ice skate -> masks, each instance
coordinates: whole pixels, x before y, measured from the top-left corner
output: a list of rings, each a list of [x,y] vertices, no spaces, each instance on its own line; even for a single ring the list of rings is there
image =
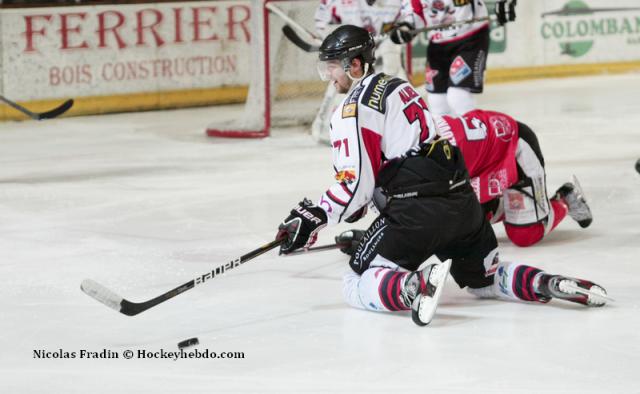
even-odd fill
[[[554,198],[562,200],[567,204],[569,210],[568,212],[569,216],[579,224],[583,228],[587,227],[592,223],[593,216],[584,196],[584,193],[577,179],[574,174],[572,181],[574,182],[567,182],[557,190]]]
[[[445,262],[437,264],[431,264],[422,270],[410,273],[403,284],[401,292],[402,299],[406,306],[411,307],[412,313],[412,320],[418,325],[423,326],[430,323],[434,315],[452,262],[449,260]]]
[[[613,301],[607,295],[606,290],[601,286],[586,280],[567,277],[559,275],[554,275],[542,273],[540,279],[536,292],[539,293],[545,297],[561,299],[582,304],[588,306],[597,307],[605,305],[607,301]]]

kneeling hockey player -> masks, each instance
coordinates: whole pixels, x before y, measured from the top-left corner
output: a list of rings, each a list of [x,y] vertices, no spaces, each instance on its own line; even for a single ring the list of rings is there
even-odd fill
[[[348,25],[337,29],[324,40],[320,49],[318,68],[323,79],[331,81],[338,91],[347,94],[331,119],[331,136],[336,181],[320,198],[316,205],[305,199],[294,208],[279,227],[278,237],[287,238],[280,251],[285,254],[313,244],[320,228],[343,221],[352,222],[363,216],[367,205],[372,199],[376,185],[382,188],[388,202],[354,249],[349,263],[353,271],[344,277],[344,295],[348,304],[360,308],[378,311],[398,311],[411,309],[414,322],[423,326],[431,321],[449,269],[456,283],[478,296],[547,303],[553,297],[591,306],[603,306],[607,300],[604,288],[589,281],[550,274],[534,267],[499,260],[495,235],[472,188],[461,151],[444,138],[437,138],[436,125],[423,100],[408,82],[373,71],[374,42],[366,30]],[[433,254],[443,263],[419,267]]]

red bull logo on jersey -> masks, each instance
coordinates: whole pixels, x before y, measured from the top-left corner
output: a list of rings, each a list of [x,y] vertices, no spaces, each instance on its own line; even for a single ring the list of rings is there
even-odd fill
[[[452,63],[449,71],[450,77],[454,84],[458,85],[461,82],[472,73],[472,69],[468,65],[461,56],[457,56]]]
[[[337,172],[335,176],[335,179],[339,182],[343,182],[348,184],[353,183],[356,179],[356,173],[355,169],[345,169],[347,170],[342,170]]]

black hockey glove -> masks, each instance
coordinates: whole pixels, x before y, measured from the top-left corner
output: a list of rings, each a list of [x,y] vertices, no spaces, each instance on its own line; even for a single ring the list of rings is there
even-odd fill
[[[295,250],[303,247],[308,248],[317,240],[317,232],[327,225],[327,215],[323,209],[315,205],[309,200],[305,198],[293,209],[288,217],[280,224],[278,233],[275,239],[285,238],[285,242],[280,246],[280,254],[287,254]]]
[[[500,0],[494,4],[494,11],[497,18],[497,22],[502,26],[509,22],[515,21],[516,17],[515,8],[517,0]]]
[[[413,39],[414,35],[411,31],[414,30],[414,26],[407,22],[402,22],[397,24],[396,24],[389,34],[390,38],[393,43],[401,45],[401,44],[405,44],[409,42]]]
[[[340,250],[347,255],[352,256],[355,251],[357,247],[364,237],[366,231],[360,230],[355,229],[342,232],[342,233],[335,237],[335,242],[341,246]]]

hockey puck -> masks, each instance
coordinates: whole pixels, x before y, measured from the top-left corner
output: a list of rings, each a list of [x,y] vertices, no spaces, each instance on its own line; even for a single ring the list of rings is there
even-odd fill
[[[635,167],[636,170],[639,174],[640,172],[640,160],[639,158],[636,162]]]
[[[182,349],[187,347],[194,346],[199,344],[199,341],[197,337],[192,338],[188,339],[187,339],[178,343],[178,348]]]

